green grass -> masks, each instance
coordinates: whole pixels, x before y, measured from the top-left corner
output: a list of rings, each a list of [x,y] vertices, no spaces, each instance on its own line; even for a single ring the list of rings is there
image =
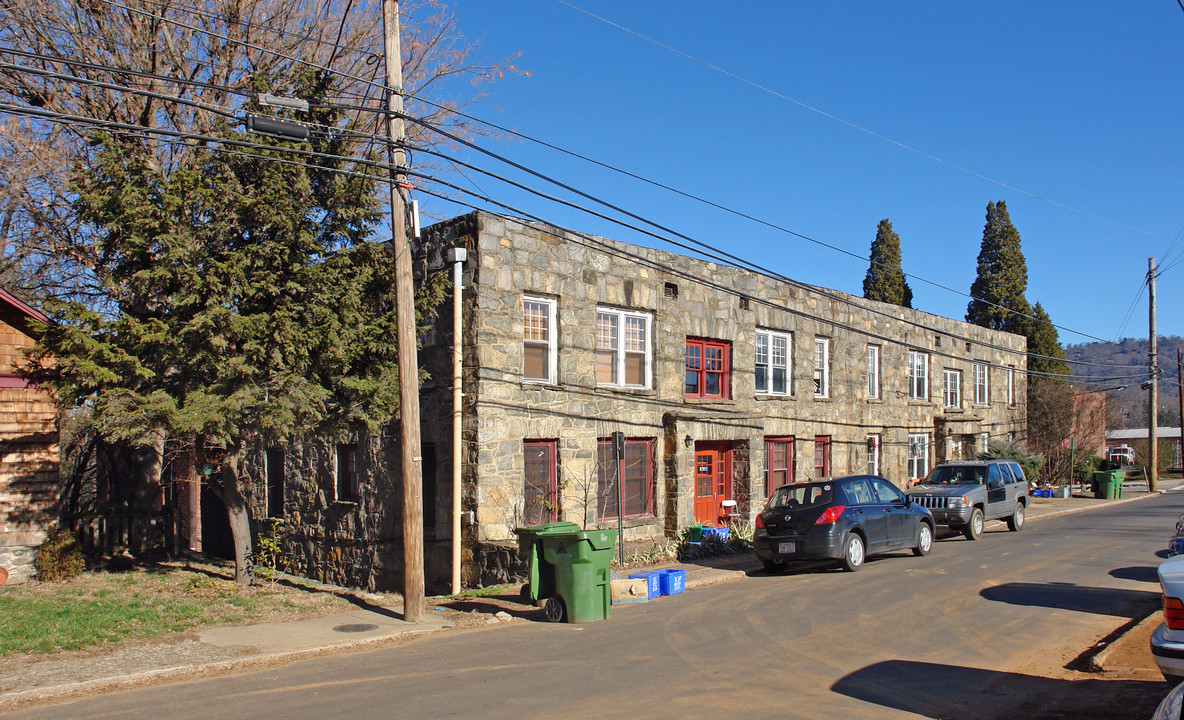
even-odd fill
[[[86,573],[70,581],[58,583],[31,583],[0,588],[0,657],[18,654],[48,654],[145,641],[204,626],[238,624],[250,621],[284,619],[344,609],[348,603],[331,595],[269,583],[240,589],[229,579],[218,575],[216,571],[169,567],[151,570],[136,570],[123,573]]]

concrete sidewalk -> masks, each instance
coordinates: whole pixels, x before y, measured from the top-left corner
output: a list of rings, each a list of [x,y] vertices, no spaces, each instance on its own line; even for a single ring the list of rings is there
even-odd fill
[[[403,620],[402,607],[371,604],[364,593],[354,593],[356,609],[344,613],[287,622],[211,628],[184,634],[172,640],[130,646],[91,653],[78,653],[33,661],[18,657],[0,660],[0,710],[125,687],[285,663],[326,653],[359,650],[395,643],[411,637],[465,626],[474,627],[473,614],[451,612],[440,606],[429,605],[424,623],[409,623]],[[679,567],[687,570],[686,585],[687,590],[742,578],[761,567],[754,557],[747,554],[730,558],[715,558],[689,563],[667,563],[653,567]],[[1127,485],[1121,499],[1103,500],[1083,492],[1066,499],[1033,498],[1027,514],[1028,521],[1150,497],[1147,490]],[[511,613],[494,611],[491,605],[477,624],[505,622],[518,618],[535,619],[536,612],[532,609]],[[483,605],[477,597],[472,605]]]

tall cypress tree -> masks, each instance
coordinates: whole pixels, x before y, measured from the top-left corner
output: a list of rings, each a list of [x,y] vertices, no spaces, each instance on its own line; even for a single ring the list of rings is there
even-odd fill
[[[1032,317],[1027,324],[1028,350],[1030,354],[1028,364],[1029,370],[1035,372],[1068,375],[1069,369],[1065,359],[1064,349],[1059,341],[1059,335],[1049,316],[1038,301],[1033,310]]]
[[[876,236],[871,245],[870,264],[863,283],[864,297],[868,299],[887,302],[911,308],[912,292],[908,285],[901,266],[900,237],[894,232],[891,222],[886,218],[879,221]]]
[[[1019,233],[1012,224],[1004,201],[988,202],[986,218],[981,247],[977,262],[977,276],[970,289],[971,298],[965,319],[972,323],[992,329],[1026,334],[1031,309],[1024,295],[1027,287],[1027,270]]]

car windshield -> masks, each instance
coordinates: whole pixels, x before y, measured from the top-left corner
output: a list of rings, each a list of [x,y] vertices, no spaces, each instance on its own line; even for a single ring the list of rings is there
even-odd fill
[[[784,486],[775,490],[768,503],[768,508],[784,508],[789,507],[802,508],[831,505],[833,496],[832,483],[821,483],[819,484],[804,484]]]
[[[924,484],[956,484],[981,485],[986,481],[986,466],[939,466],[933,469]]]

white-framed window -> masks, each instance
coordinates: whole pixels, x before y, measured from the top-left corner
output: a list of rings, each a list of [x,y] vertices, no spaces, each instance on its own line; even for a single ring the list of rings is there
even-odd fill
[[[908,354],[909,400],[925,400],[929,399],[928,390],[928,353],[910,350]]]
[[[929,460],[929,434],[908,434],[908,473],[910,479],[918,480],[927,476]]]
[[[973,370],[974,392],[974,404],[984,405],[989,403],[988,366],[984,363],[974,363],[972,366]]]
[[[880,396],[880,346],[876,345],[867,345],[867,397],[870,399],[878,399]]]
[[[606,308],[597,308],[596,343],[596,368],[598,385],[631,388],[650,388],[652,373],[652,353],[650,339],[651,317],[649,313]]]
[[[814,385],[814,396],[824,398],[829,396],[829,339],[816,337],[814,341],[814,363],[813,379]]]
[[[944,407],[949,408],[961,408],[961,379],[962,375],[961,371],[950,369],[943,369],[943,384],[944,392],[943,397]]]
[[[869,434],[866,436],[867,452],[867,474],[872,475],[880,475],[880,460],[881,438],[881,434]]]
[[[791,386],[791,367],[790,360],[792,349],[792,338],[790,334],[768,330],[756,329],[755,390],[756,394],[779,395],[789,395]]]
[[[1008,367],[1007,372],[1007,403],[1010,407],[1015,405],[1015,392],[1014,387],[1015,369],[1012,367]]]
[[[984,453],[988,451],[989,443],[989,433],[984,432],[980,433],[979,442],[979,451]]]
[[[556,299],[524,294],[523,301],[523,381],[551,383],[555,381],[556,355]]]

